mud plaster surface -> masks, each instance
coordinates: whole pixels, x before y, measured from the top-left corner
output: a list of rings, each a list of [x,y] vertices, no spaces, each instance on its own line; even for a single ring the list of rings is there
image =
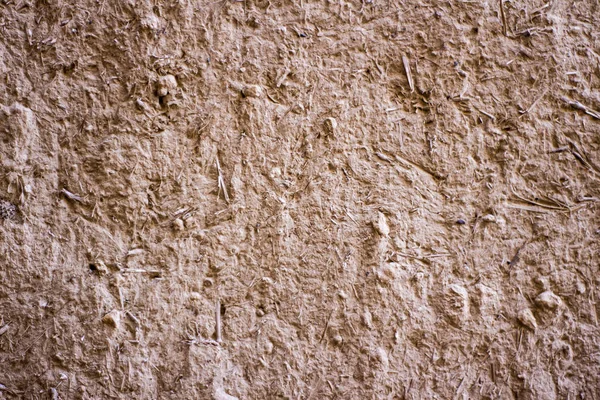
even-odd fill
[[[0,399],[9,399],[331,399],[600,399],[599,261],[600,135],[600,6],[597,1],[354,2],[272,1],[106,1],[4,1],[0,6],[0,195],[3,199],[0,229]]]

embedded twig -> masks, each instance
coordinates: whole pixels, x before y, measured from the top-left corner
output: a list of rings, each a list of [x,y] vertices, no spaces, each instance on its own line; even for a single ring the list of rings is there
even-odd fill
[[[559,153],[571,150],[566,146],[563,147],[557,148],[549,151],[548,153],[550,154]]]
[[[227,203],[229,203],[229,197],[225,184],[218,156],[216,158],[216,164],[218,172],[218,188],[219,186],[218,197],[220,194],[222,190],[223,194],[223,195]]]
[[[399,155],[395,155],[395,160],[403,164],[411,166],[430,176],[435,179],[441,180],[445,180],[445,177],[439,174],[434,171],[432,171],[422,165],[416,163],[406,158],[400,157]]]
[[[600,175],[600,169],[594,166],[586,157],[584,152],[580,150],[576,144],[572,141],[568,139],[569,146],[565,146],[551,150],[547,153],[552,154],[566,152],[570,152],[576,160],[580,162],[583,166],[596,175]]]
[[[321,336],[319,343],[321,343],[323,340],[327,331],[331,318],[333,314],[334,310],[333,309],[330,313],[325,325],[324,329]]]
[[[286,68],[285,70],[279,79],[277,80],[276,85],[277,88],[281,87],[281,86],[291,71],[290,70]]]
[[[82,203],[85,203],[84,199],[80,196],[70,192],[64,188],[63,188],[60,193],[64,194],[68,199]]]
[[[414,91],[414,83],[411,72],[409,60],[407,56],[403,54],[402,59],[403,63],[408,82],[410,89],[411,93],[415,92]]]
[[[141,325],[141,324],[138,318],[134,316],[131,312],[127,311],[126,310],[126,315],[131,319],[136,326],[136,327],[140,327]]]
[[[375,155],[379,158],[385,161],[390,162],[392,161],[388,156],[380,152],[375,152]]]
[[[208,345],[219,346],[219,343],[216,341],[211,339],[197,338],[189,338],[189,339],[185,341],[188,345],[193,345],[197,344]]]
[[[520,258],[520,253],[524,247],[528,244],[527,240],[525,243],[518,248],[515,254],[509,262],[510,267],[513,267],[519,262]]]
[[[503,27],[503,34],[508,37],[507,27],[506,14],[505,16],[504,4],[503,0],[499,0],[500,6],[500,10]]]
[[[496,117],[493,115],[477,107],[478,106],[473,105],[474,108],[482,114],[488,117],[493,121],[496,121]]]
[[[216,340],[217,344],[222,342],[221,321],[221,307],[220,300],[217,300],[215,311],[216,327]]]
[[[573,156],[584,166],[588,169],[595,174],[600,174],[600,171],[593,165],[584,156],[584,152],[580,150],[576,144],[572,141],[569,140],[569,144],[571,145],[571,149],[570,151]]]
[[[457,388],[455,394],[455,399],[458,399],[464,383],[466,378],[466,374],[461,380],[458,387]]]
[[[443,253],[426,255],[422,256],[413,255],[405,253],[399,252],[395,252],[391,255],[398,255],[396,256],[407,258],[414,259],[425,262],[426,260],[434,258],[449,257],[453,255],[449,253]]]
[[[548,3],[536,9],[531,12],[531,18],[533,18],[537,16],[540,16],[544,10],[550,6],[550,3]]]
[[[161,271],[157,270],[150,270],[140,269],[130,268],[120,269],[121,274],[122,273],[131,273],[148,274],[150,278],[157,278],[161,276]]]
[[[577,101],[571,100],[564,96],[563,95],[560,99],[564,102],[571,106],[573,108],[582,111],[586,114],[591,116],[596,119],[600,119],[600,112],[599,112],[588,107]]]
[[[524,202],[529,204],[538,206],[547,209],[564,211],[566,210],[567,211],[571,210],[571,207],[564,205],[559,205],[555,201],[549,201],[555,204],[557,204],[556,206],[551,205],[540,202],[537,198],[534,200],[528,199],[522,196],[521,196],[515,192],[514,188],[510,188],[514,196],[520,200]]]
[[[5,333],[7,332],[10,327],[10,326],[11,325],[8,324],[4,325],[4,326],[0,328],[0,336],[1,336]]]
[[[132,249],[127,252],[126,257],[128,257],[141,254],[144,252],[144,249],[138,248],[134,249]]]
[[[548,90],[549,89],[545,89],[541,95],[530,105],[530,107],[525,110],[521,111],[518,111],[523,115],[524,115],[530,112],[537,104],[546,94]]]

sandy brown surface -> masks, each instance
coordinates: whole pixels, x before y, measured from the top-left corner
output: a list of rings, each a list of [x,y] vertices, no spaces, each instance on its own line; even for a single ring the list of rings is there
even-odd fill
[[[0,267],[0,399],[600,399],[600,3],[596,1],[327,1],[17,1],[0,3]]]

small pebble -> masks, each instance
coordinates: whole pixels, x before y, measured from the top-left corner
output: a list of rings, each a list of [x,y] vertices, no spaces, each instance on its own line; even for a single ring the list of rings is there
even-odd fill
[[[136,100],[136,106],[142,111],[149,111],[150,107],[140,98],[139,98],[137,99]]]
[[[227,393],[226,393],[224,389],[220,388],[218,388],[217,390],[216,388],[213,398],[213,400],[238,400],[238,398]]]
[[[281,178],[282,174],[282,172],[280,168],[278,167],[274,167],[270,172],[269,176],[273,179]]]
[[[365,326],[370,329],[373,329],[373,321],[371,312],[367,309],[366,309],[363,314],[362,317],[362,321]]]
[[[103,261],[99,260],[93,264],[91,264],[95,266],[95,271],[100,275],[104,275],[108,273],[109,272],[107,267],[105,263]]]
[[[186,228],[189,229],[194,228],[196,223],[196,221],[194,217],[188,217],[184,222]]]
[[[267,354],[272,354],[274,347],[273,343],[271,341],[267,341],[266,345],[265,346],[265,350]]]
[[[291,111],[296,114],[302,114],[305,110],[303,104],[299,103],[292,107]]]
[[[216,262],[211,262],[209,266],[211,270],[217,272],[221,271],[224,267],[224,265],[219,262],[218,262],[214,261]]]
[[[458,219],[456,222],[457,224],[462,225],[466,224],[466,221],[463,219]]]
[[[204,241],[206,238],[206,232],[201,230],[193,232],[193,237],[199,241]]]
[[[390,231],[389,224],[388,226],[387,220],[384,214],[380,212],[378,212],[378,216],[377,220],[374,225],[374,226],[376,230],[381,236],[385,236],[386,237],[389,235]]]
[[[144,251],[144,249],[138,248],[130,250],[129,250],[127,254],[126,255],[127,257],[142,254]]]
[[[323,126],[325,131],[328,135],[332,135],[334,134],[336,130],[338,125],[336,119],[331,117],[324,119]]]
[[[243,88],[242,93],[245,97],[258,98],[262,96],[263,90],[261,86],[257,85],[248,85]]]
[[[16,213],[16,206],[13,204],[7,201],[0,199],[0,219],[12,219],[15,217]]]
[[[177,82],[176,78],[172,75],[166,75],[160,77],[157,84],[157,94],[159,97],[163,97],[174,91],[177,87]]]
[[[183,231],[184,229],[184,222],[179,218],[178,218],[173,221],[172,226],[175,231]]]
[[[385,369],[389,368],[389,358],[384,348],[380,347],[378,347],[371,355],[374,360],[376,360],[381,368]]]
[[[559,307],[562,302],[559,296],[555,295],[552,291],[545,291],[539,295],[536,299],[536,303],[542,307],[550,310],[554,310]]]
[[[496,218],[495,216],[491,214],[488,214],[484,216],[483,215],[482,220],[485,222],[489,222],[493,223],[496,222]]]
[[[456,284],[450,284],[443,299],[444,303],[444,310],[448,318],[456,325],[462,325],[470,320],[470,298],[468,290],[463,286]]]
[[[397,278],[397,272],[398,268],[396,263],[385,263],[378,269],[377,275],[380,281],[390,284]]]
[[[102,322],[107,325],[113,328],[118,328],[120,323],[120,314],[118,310],[113,310],[107,314],[102,318]]]
[[[519,312],[517,317],[520,322],[525,326],[535,331],[537,327],[537,322],[535,317],[532,312],[529,308],[525,308],[527,309],[524,309]]]
[[[196,292],[191,292],[189,295],[190,300],[195,301],[201,300],[202,297],[200,293]]]
[[[272,286],[274,283],[273,279],[272,279],[269,277],[262,277],[260,281],[261,281],[260,283],[265,287]]]
[[[334,344],[339,346],[340,345],[343,343],[343,338],[340,334],[336,335],[332,338]]]

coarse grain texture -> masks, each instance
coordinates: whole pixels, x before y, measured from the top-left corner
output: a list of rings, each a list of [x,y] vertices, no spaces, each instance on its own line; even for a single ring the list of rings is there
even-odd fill
[[[60,0],[0,2],[0,348],[0,399],[563,399],[600,399],[600,243],[600,3],[594,0],[512,1],[239,1]]]

